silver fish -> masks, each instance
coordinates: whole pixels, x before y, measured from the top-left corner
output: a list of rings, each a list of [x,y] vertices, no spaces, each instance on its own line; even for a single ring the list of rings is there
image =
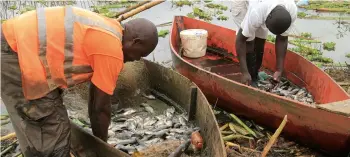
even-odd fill
[[[137,138],[133,137],[130,139],[123,140],[119,140],[118,139],[117,144],[122,145],[124,145],[136,143],[136,139]]]
[[[172,106],[170,108],[166,109],[165,114],[167,118],[172,118],[175,112],[175,108]]]
[[[170,120],[166,120],[165,122],[165,126],[166,125],[171,127],[173,124],[174,123]]]
[[[178,128],[183,124],[179,123],[176,123],[174,126],[174,128]]]
[[[123,132],[119,133],[117,133],[115,137],[119,139],[128,139],[132,137],[133,133],[129,132],[124,130]]]
[[[115,132],[111,131],[113,130],[108,130],[108,137],[114,137],[115,136]]]
[[[156,137],[161,137],[165,135],[168,131],[166,128],[165,130],[162,130],[154,133],[152,134]]]
[[[174,136],[166,136],[166,139],[169,140],[176,140],[178,139]]]
[[[125,112],[121,114],[124,116],[130,115],[136,112],[137,111],[131,108],[127,108],[126,110],[125,108]]]
[[[186,120],[183,116],[179,116],[178,118],[181,125],[185,126],[186,124]]]
[[[128,128],[128,130],[134,131],[136,129],[137,125],[136,121],[133,119],[129,119],[125,122]]]
[[[137,146],[136,147],[137,151],[141,151],[147,148],[145,147],[147,146],[139,145]]]
[[[149,118],[149,117],[144,120],[145,121],[143,125],[146,126],[151,126],[157,122],[157,119],[153,118]]]
[[[186,130],[180,129],[169,129],[170,132],[179,133],[177,134],[182,134],[186,132]]]
[[[141,106],[145,108],[146,111],[150,113],[154,113],[154,109],[149,105],[145,103],[142,103]]]
[[[116,145],[115,148],[122,150],[128,151],[129,153],[132,152],[136,151],[136,148],[133,146],[127,145],[129,146],[120,145]]]
[[[163,120],[158,120],[155,124],[155,126],[160,126],[165,125],[165,121]]]
[[[156,138],[143,142],[147,145],[149,145],[157,143],[163,141],[159,138]]]
[[[143,96],[150,100],[155,100],[156,99],[155,96],[154,97],[151,93],[150,95],[143,94]]]
[[[164,115],[159,115],[155,117],[155,118],[159,121],[166,119],[166,116]]]
[[[297,93],[299,93],[297,92],[301,89],[298,88],[293,89],[290,93],[291,95],[295,95]]]
[[[143,138],[138,141],[140,141],[143,142],[148,140],[154,135],[151,134],[149,135],[143,136]],[[141,142],[139,142],[139,143],[140,143]]]

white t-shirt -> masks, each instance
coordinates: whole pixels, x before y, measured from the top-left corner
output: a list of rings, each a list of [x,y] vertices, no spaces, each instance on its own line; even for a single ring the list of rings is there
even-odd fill
[[[291,26],[282,34],[280,35],[285,36],[286,36],[290,34],[294,26],[294,23],[297,17],[297,7],[294,1],[295,0],[249,0],[248,3],[249,3],[247,12],[241,24],[241,28],[243,29],[242,34],[247,37],[255,37],[255,32],[260,28],[267,32],[269,31],[266,26],[265,23],[267,17],[272,10],[278,5],[283,5],[287,10],[290,13],[292,22]]]

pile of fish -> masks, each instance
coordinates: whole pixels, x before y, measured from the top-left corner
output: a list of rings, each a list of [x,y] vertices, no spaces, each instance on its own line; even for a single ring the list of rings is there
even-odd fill
[[[127,108],[119,110],[112,118],[112,121],[109,127],[108,136],[108,143],[115,145],[115,149],[116,148],[131,154],[137,151],[141,151],[154,144],[158,144],[165,141],[170,140],[174,140],[185,141],[191,138],[191,133],[195,131],[199,131],[199,128],[188,122],[187,118],[185,113],[179,114],[172,105],[162,112],[156,113],[152,107],[146,103],[142,103],[139,108]],[[91,128],[85,128],[90,132],[91,132]]]
[[[262,90],[276,94],[280,96],[283,96],[287,98],[308,104],[315,104],[315,102],[313,96],[307,91],[305,87],[300,88],[284,78],[281,79],[280,83],[277,84],[273,82],[270,78],[272,78],[273,77],[269,75],[264,72],[260,72],[259,75],[259,80],[257,83],[257,89],[258,87],[261,91]]]

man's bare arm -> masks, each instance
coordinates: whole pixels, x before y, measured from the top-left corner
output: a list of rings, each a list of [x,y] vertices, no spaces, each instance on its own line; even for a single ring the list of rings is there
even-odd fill
[[[108,129],[111,119],[111,108],[110,95],[109,95],[98,88],[92,83],[91,83],[89,91],[90,95],[89,103],[88,107],[90,120],[92,129],[94,135],[99,138],[106,142],[108,137]]]
[[[275,50],[276,52],[276,62],[277,60],[276,68],[276,72],[280,73],[278,77],[280,77],[282,75],[284,68],[284,62],[287,48],[288,44],[288,36],[285,36],[277,35],[276,40]],[[275,78],[279,80],[281,78],[277,78]]]

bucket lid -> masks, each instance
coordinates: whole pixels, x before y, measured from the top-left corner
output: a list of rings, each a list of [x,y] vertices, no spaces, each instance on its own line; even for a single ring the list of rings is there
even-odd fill
[[[185,36],[190,35],[197,35],[195,36],[199,35],[197,36],[207,35],[208,33],[206,30],[202,29],[186,29],[188,30],[184,30],[180,32],[180,35],[187,35]]]

